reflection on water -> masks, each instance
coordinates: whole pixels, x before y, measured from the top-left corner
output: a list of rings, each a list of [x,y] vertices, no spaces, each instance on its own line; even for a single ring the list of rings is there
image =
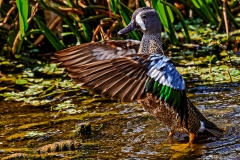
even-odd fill
[[[67,151],[62,151],[58,148],[54,148],[48,153],[49,159],[65,159],[63,158],[73,159],[79,158],[92,159],[168,159],[240,159],[240,114],[239,85],[235,84],[235,86],[206,87],[202,86],[189,89],[189,97],[199,109],[209,120],[214,122],[221,128],[226,129],[226,135],[217,141],[215,138],[203,139],[199,138],[192,148],[182,148],[182,144],[187,143],[187,135],[177,133],[173,139],[169,139],[167,130],[160,122],[143,110],[139,104],[135,103],[118,103],[115,101],[110,101],[90,96],[84,97],[75,102],[78,109],[83,111],[74,113],[50,111],[49,106],[44,108],[28,107],[27,106],[21,107],[21,103],[9,102],[4,101],[0,102],[0,112],[1,116],[0,127],[0,156],[5,157],[15,153],[24,153],[24,157],[28,157],[34,159],[42,154],[36,153],[37,149],[45,145],[52,144],[61,144],[55,142],[60,142],[64,140],[75,140],[82,144],[79,148],[71,148]],[[92,131],[80,134],[76,130],[75,126],[80,123],[84,125],[83,121],[92,127]]]

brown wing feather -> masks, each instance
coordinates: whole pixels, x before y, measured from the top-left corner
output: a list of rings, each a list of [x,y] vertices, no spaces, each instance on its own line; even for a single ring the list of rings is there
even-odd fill
[[[115,99],[120,99],[126,101],[138,100],[145,97],[144,89],[144,85],[146,80],[149,62],[146,55],[131,55],[131,56],[119,58],[108,60],[98,61],[76,67],[75,65],[74,69],[68,66],[69,73],[70,72],[69,76],[73,78],[76,83],[83,83],[83,88],[89,88],[96,92],[101,93],[102,95],[111,97]]]
[[[106,91],[102,93],[103,95],[112,97],[123,87],[125,83],[128,79],[128,77],[124,76],[122,76],[118,75],[119,78],[118,79],[114,84],[113,82],[113,85],[109,87]],[[118,98],[121,99],[121,97]]]
[[[96,74],[98,75],[102,73],[106,73],[105,72],[107,73],[108,70],[111,69],[111,65],[110,64],[108,65],[100,66],[96,66],[92,68],[86,69],[80,67],[77,72],[72,72],[70,69],[70,74],[68,75],[72,78],[80,78],[78,77],[90,78],[89,81],[91,78],[89,77],[94,76],[96,76]]]
[[[62,57],[69,56],[73,55],[77,53],[90,44],[91,43],[86,43],[84,44],[75,46],[64,49],[57,52],[55,52],[53,57],[50,58],[55,59],[57,60]],[[60,60],[59,62],[61,62]]]
[[[111,73],[113,72],[109,72],[108,75],[104,76],[100,78],[100,82],[99,80],[97,80],[98,82],[96,85],[96,81],[92,81],[89,83],[94,84],[95,84],[93,88],[93,89],[100,90],[102,91],[100,92],[103,92],[107,90],[112,84],[117,83],[115,82],[119,80],[119,76],[117,76],[113,74]]]
[[[61,65],[63,67],[72,66],[70,67],[78,66],[83,64],[88,63],[93,60],[94,60],[94,58],[88,55],[87,56],[81,57],[72,57],[74,58],[70,57],[73,58],[69,60],[64,57],[60,59],[63,59]]]
[[[125,89],[127,90],[118,96],[122,96],[123,97],[122,100],[125,101],[129,101],[130,100],[131,101],[133,96],[135,93],[135,89],[137,89],[137,86],[140,84],[141,80],[142,79],[139,79],[135,80],[132,84],[128,86],[129,87]]]
[[[137,79],[141,79],[145,78],[146,75],[144,74],[143,69],[143,67],[139,72],[139,73],[136,78]]]
[[[77,65],[75,66],[71,66],[66,69],[70,72],[74,72],[77,73],[82,71],[83,70],[87,71],[86,70],[86,69],[84,65]],[[103,62],[101,61],[97,61],[95,65],[95,62],[92,62],[90,63],[94,65],[90,68],[89,69],[89,70],[94,69],[98,69],[98,70],[103,68],[98,67],[98,64],[99,66],[98,62]]]
[[[63,56],[58,58],[57,61],[62,62],[73,60],[75,60],[77,57],[77,59],[92,58],[92,56],[87,53],[84,54],[84,53],[80,55],[78,54],[74,54],[70,56]]]
[[[133,81],[132,78],[130,79],[128,79],[122,87],[116,92],[115,93],[113,96],[113,98],[116,98],[121,97],[123,101],[124,101],[128,100],[124,98],[128,93],[128,91],[132,88],[134,83],[135,83],[136,80]]]
[[[110,82],[114,80],[112,79],[116,77],[116,75],[114,75],[112,71],[116,72],[116,71],[114,68],[113,70],[103,71],[106,73],[100,73],[100,75],[98,75],[92,76],[90,80],[86,83],[84,84],[87,85],[93,86],[93,89],[99,87],[100,87],[106,83],[109,85]],[[102,89],[104,89],[103,87]]]
[[[139,43],[138,41],[116,40],[107,40],[109,41],[90,43],[82,44],[80,45],[67,48],[58,52],[54,53],[52,57],[53,63],[63,63],[59,66],[66,67],[76,65],[78,65],[87,64],[87,63],[101,60],[112,59],[125,56],[127,55],[131,55],[136,54],[139,47]],[[91,59],[91,61],[88,60]]]
[[[140,83],[138,84],[135,90],[133,90],[133,96],[131,97],[131,101],[136,101],[136,100],[145,98],[145,96],[146,96],[144,91],[143,88],[144,90],[144,85],[146,81],[147,77],[143,77],[145,78],[141,79]]]
[[[119,76],[114,75],[110,78],[112,79],[108,79],[103,83],[95,85],[96,86],[92,89],[96,90],[101,91],[99,92],[104,93],[111,87],[120,80],[121,77]]]
[[[83,88],[91,88],[95,91],[101,92],[104,95],[108,95],[114,98],[123,99],[128,101],[132,100],[136,100],[141,97],[143,92],[144,82],[146,80],[147,66],[146,64],[148,56],[142,56],[136,55],[139,46],[139,42],[135,41],[108,41],[93,43],[89,43],[81,45],[68,48],[55,53],[52,58],[54,63],[58,63],[61,62],[61,66],[66,67],[69,73],[69,76],[73,79],[75,83],[83,83]],[[140,57],[141,61],[138,61]],[[136,93],[139,91],[141,93]]]
[[[132,64],[127,64],[127,63],[123,61],[119,61],[123,63],[115,63],[116,65],[115,69],[114,67],[113,69],[111,65],[104,63],[106,62],[102,63],[101,61],[94,63],[93,64],[95,65],[90,65],[90,67],[85,68],[87,67],[83,67],[85,66],[77,68],[74,70],[69,70],[72,72],[68,75],[72,78],[84,77],[85,79],[88,78],[87,82],[88,81],[89,81],[93,78],[97,79],[98,81],[105,75],[106,76],[110,76],[113,74],[118,73],[118,68],[121,68],[126,66],[130,66]],[[110,75],[108,74],[108,73],[112,71],[112,70],[116,71],[110,74]],[[83,79],[84,83],[87,83],[84,81]],[[107,74],[109,75],[106,75],[105,74]],[[75,71],[77,72],[74,72]]]

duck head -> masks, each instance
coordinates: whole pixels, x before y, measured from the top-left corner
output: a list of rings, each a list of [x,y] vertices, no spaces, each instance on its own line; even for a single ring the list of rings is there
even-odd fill
[[[124,28],[117,33],[121,35],[122,35],[134,30],[140,30],[145,34],[157,34],[161,33],[161,24],[159,16],[155,9],[148,7],[145,7],[135,10],[132,16],[132,18],[129,24]]]

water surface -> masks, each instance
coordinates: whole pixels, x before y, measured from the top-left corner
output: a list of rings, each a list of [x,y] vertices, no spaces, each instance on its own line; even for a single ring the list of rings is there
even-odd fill
[[[34,107],[30,105],[26,105],[22,106],[23,102],[18,102],[0,101],[0,113],[1,117],[0,126],[0,157],[6,157],[2,159],[9,159],[18,157],[36,159],[40,157],[50,159],[151,159],[240,159],[240,106],[239,92],[240,88],[238,84],[223,84],[212,86],[204,86],[190,87],[188,96],[200,111],[211,121],[221,128],[226,129],[226,135],[218,140],[214,138],[205,139],[200,137],[192,148],[184,148],[181,146],[189,141],[187,135],[176,133],[173,140],[169,139],[167,130],[163,124],[149,114],[137,103],[121,103],[101,98],[95,95],[89,95],[81,96],[73,101],[68,107],[56,111],[48,105],[40,107]],[[58,142],[66,143],[70,140],[78,142],[80,145],[76,147],[54,147]],[[78,129],[82,127],[82,130]],[[44,146],[46,150],[43,150]]]

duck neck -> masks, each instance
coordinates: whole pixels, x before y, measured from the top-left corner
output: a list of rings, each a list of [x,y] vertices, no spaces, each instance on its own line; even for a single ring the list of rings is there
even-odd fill
[[[138,54],[155,54],[153,53],[163,54],[163,52],[161,38],[160,34],[144,34],[142,38],[142,40],[140,44],[140,48],[139,49]]]

